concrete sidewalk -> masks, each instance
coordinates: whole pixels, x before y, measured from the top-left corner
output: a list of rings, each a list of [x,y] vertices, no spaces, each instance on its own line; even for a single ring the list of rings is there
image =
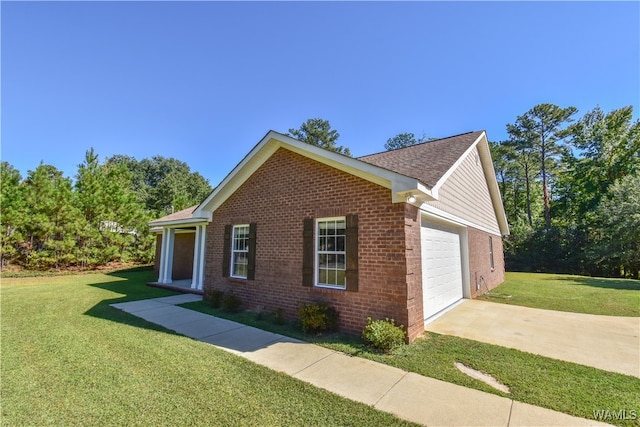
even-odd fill
[[[578,418],[495,395],[429,378],[375,362],[347,355],[301,341],[183,308],[174,305],[202,299],[199,295],[185,294],[148,300],[111,304],[114,307],[197,340],[212,344],[217,347],[355,401],[361,402],[409,421],[430,426],[570,426],[607,425],[593,420]]]

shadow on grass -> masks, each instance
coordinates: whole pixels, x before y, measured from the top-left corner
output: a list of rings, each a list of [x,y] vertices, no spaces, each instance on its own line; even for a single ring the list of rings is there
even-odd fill
[[[120,295],[116,297],[103,300],[85,312],[86,315],[142,328],[159,331],[176,335],[185,335],[111,306],[112,304],[178,295],[179,293],[164,289],[147,286],[146,283],[154,281],[153,271],[148,268],[138,268],[109,273],[108,275],[118,279],[110,282],[90,284],[90,286],[102,289]],[[283,323],[277,322],[275,316],[270,313],[257,313],[246,311],[231,313],[222,309],[214,309],[208,303],[201,301],[187,303],[177,305],[184,308],[266,331],[300,340],[306,342],[317,344],[352,355],[358,355],[365,351],[372,352],[365,345],[359,337],[339,332],[326,333],[321,335],[310,335],[302,332],[299,322],[287,320]],[[223,346],[238,350],[228,344]],[[244,346],[252,343],[239,343]],[[258,345],[254,350],[263,347]]]
[[[558,280],[574,282],[574,284],[608,289],[625,290],[640,290],[640,280],[628,279],[599,278],[579,277],[563,277],[559,278],[547,279],[550,280]]]
[[[168,290],[151,287],[145,284],[154,280],[153,269],[145,266],[110,272],[105,274],[118,279],[110,282],[90,284],[89,286],[105,290],[117,294],[121,295],[117,297],[103,300],[85,312],[84,314],[101,319],[108,320],[133,326],[178,335],[176,332],[145,320],[141,318],[125,312],[111,306],[111,304],[177,295],[177,293]]]

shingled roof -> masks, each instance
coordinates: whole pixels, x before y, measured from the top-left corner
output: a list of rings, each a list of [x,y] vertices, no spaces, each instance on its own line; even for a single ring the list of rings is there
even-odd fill
[[[482,135],[483,131],[476,131],[418,144],[403,148],[360,157],[358,160],[407,176],[417,179],[424,184],[430,187],[434,187],[440,179],[460,158],[478,138]]]
[[[193,211],[199,206],[197,205],[190,207],[157,219],[151,222],[150,224],[152,227],[155,222],[160,222],[183,220],[192,218]]]

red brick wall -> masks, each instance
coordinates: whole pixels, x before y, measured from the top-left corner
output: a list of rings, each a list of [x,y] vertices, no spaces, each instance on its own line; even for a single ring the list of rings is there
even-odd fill
[[[504,281],[504,272],[505,270],[502,240],[500,236],[494,235],[472,228],[468,228],[469,265],[470,273],[470,285],[472,298],[482,294],[494,288]],[[491,269],[490,260],[489,239],[491,235],[493,244],[494,270]],[[479,291],[477,288],[478,284],[480,287]],[[480,280],[484,277],[484,281]]]
[[[409,341],[422,336],[424,329],[424,321],[422,291],[421,245],[420,214],[418,208],[411,205],[405,204],[405,225],[406,255],[407,273],[406,277],[407,293],[407,330]]]
[[[420,257],[419,222],[416,209],[403,203],[392,204],[390,190],[283,149],[279,149],[230,197],[214,213],[212,222],[207,226],[205,284],[205,291],[211,288],[233,293],[240,297],[245,309],[270,311],[281,307],[289,318],[297,317],[298,306],[303,302],[326,301],[340,312],[340,329],[360,334],[368,316],[375,319],[389,317],[410,328],[410,335],[415,336],[422,323],[416,324],[414,317],[421,317],[422,301],[416,286],[421,281],[419,269],[408,272],[405,248],[407,236],[411,236],[411,243],[415,256]],[[359,221],[359,292],[302,287],[303,221],[305,217],[323,218],[357,213]],[[255,280],[245,280],[222,277],[222,260],[224,225],[257,222],[257,234]],[[407,282],[411,283],[409,296],[407,292]],[[416,247],[415,228],[418,232]]]
[[[195,239],[195,233],[182,233],[176,232],[174,239],[174,252],[173,261],[172,280],[192,279],[193,262]],[[159,269],[162,241],[162,233],[158,233],[156,239],[156,246],[154,266],[154,271],[157,277],[159,273]]]

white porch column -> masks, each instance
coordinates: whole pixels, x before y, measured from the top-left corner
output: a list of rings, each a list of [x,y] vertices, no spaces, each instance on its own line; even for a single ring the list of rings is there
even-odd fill
[[[168,284],[172,283],[173,256],[174,250],[174,242],[175,230],[171,228],[163,228],[160,265],[159,272],[159,276],[158,283]]]
[[[205,257],[206,225],[197,225],[195,234],[194,251],[193,263],[192,280],[191,289],[203,290]]]

